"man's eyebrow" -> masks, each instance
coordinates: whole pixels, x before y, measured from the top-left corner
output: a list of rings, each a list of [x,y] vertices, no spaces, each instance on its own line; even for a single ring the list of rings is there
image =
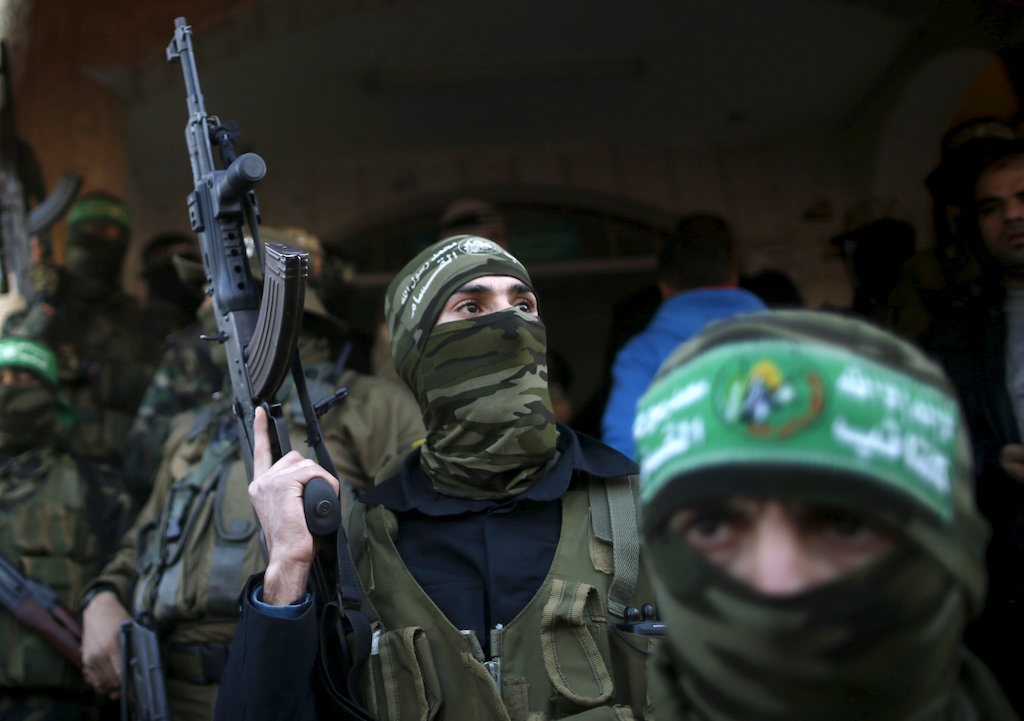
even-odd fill
[[[453,291],[452,295],[459,294],[475,294],[494,295],[495,291],[493,287],[488,285],[478,283],[474,284],[472,281],[460,287]],[[509,292],[515,294],[528,293],[535,294],[534,290],[525,284],[520,282],[513,285],[508,288]]]
[[[978,205],[991,202],[999,202],[1003,201],[1003,197],[999,195],[986,195],[977,198],[975,202]]]

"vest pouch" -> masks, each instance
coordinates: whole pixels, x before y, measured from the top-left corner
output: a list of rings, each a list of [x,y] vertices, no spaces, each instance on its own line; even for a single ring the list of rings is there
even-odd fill
[[[551,584],[549,597],[543,609],[541,621],[541,645],[545,670],[555,691],[574,705],[585,709],[604,704],[613,694],[613,680],[600,651],[599,641],[606,632],[607,617],[599,594],[594,586],[584,583],[568,583],[561,579],[554,579]]]
[[[380,721],[427,721],[437,718],[441,707],[442,693],[429,642],[423,629],[419,627],[407,627],[383,632],[378,624],[374,624],[372,651],[363,678],[362,694],[369,711]]]
[[[629,699],[637,712],[645,715],[650,703],[649,679],[656,649],[662,641],[657,637],[632,633],[615,628],[611,628],[609,633],[612,656],[616,663],[613,669],[614,684],[621,690],[627,687],[630,693],[625,697],[620,693],[618,697]]]

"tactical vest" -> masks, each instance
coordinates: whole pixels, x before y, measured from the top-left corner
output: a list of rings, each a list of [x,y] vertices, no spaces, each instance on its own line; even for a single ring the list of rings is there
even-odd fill
[[[177,480],[171,487],[162,510],[155,520],[139,530],[137,565],[138,577],[133,589],[132,612],[137,617],[150,617],[169,638],[183,642],[230,643],[238,617],[238,596],[248,577],[265,569],[265,560],[260,543],[258,521],[248,496],[248,479],[240,457],[236,422],[230,411],[230,394],[223,401],[205,406],[197,415],[190,430],[170,457],[170,471]],[[306,448],[304,422],[296,394],[284,405],[293,449]],[[307,369],[309,394],[313,398],[321,398],[329,385],[319,379],[326,374],[326,366],[319,364]],[[289,393],[292,387],[286,384],[281,394]]]
[[[399,527],[395,515],[383,507],[356,504],[348,523],[349,538],[369,603],[374,633],[372,654],[361,678],[363,701],[380,721],[398,721],[403,719],[542,721],[581,714],[580,721],[641,719],[647,716],[647,679],[649,655],[657,643],[653,638],[624,632],[615,628],[626,605],[637,606],[653,600],[651,589],[639,566],[635,488],[627,478],[599,479],[579,475],[562,499],[562,528],[554,559],[545,581],[530,603],[504,628],[490,632],[491,659],[485,658],[474,632],[456,629],[423,591],[403,563],[394,544]]]
[[[86,498],[87,488],[72,457],[50,451],[39,451],[12,458],[0,472],[0,552],[30,578],[46,584],[55,590],[63,603],[70,608],[83,587],[100,569],[99,545],[90,523]],[[78,671],[41,637],[18,622],[9,611],[0,608],[0,688],[57,688],[79,690],[86,688]]]
[[[237,619],[237,596],[247,576],[262,569],[264,563],[258,540],[258,523],[248,498],[245,468],[239,458],[239,443],[234,419],[223,405],[206,406],[170,460],[172,473],[181,478],[171,486],[161,514],[152,523],[139,530],[138,578],[133,589],[132,610],[135,616],[150,616],[162,630],[192,620],[214,617]],[[228,636],[207,641],[230,641]]]

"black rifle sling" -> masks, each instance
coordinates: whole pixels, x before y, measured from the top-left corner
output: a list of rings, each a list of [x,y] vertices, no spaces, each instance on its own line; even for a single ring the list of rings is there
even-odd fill
[[[340,526],[333,549],[338,577],[335,599],[324,605],[320,612],[320,675],[323,687],[332,704],[349,718],[359,721],[373,721],[374,717],[360,702],[359,680],[362,669],[370,655],[372,634],[369,620],[362,610],[362,589],[349,548],[344,529]],[[322,557],[332,555],[321,550]]]
[[[323,599],[334,598],[320,609],[322,678],[325,688],[334,701],[349,714],[355,713],[354,708],[364,715],[354,715],[356,719],[374,718],[359,705],[359,676],[371,650],[370,622],[362,610],[363,590],[349,547],[343,523],[338,525],[333,545],[326,539],[314,562],[314,589]],[[309,394],[298,348],[293,355],[292,376],[306,421],[307,443],[313,450],[320,465],[340,481],[339,475],[326,449]],[[326,576],[332,560],[337,573],[334,589]],[[337,638],[340,654],[330,654],[328,645],[331,638]],[[336,667],[343,682],[341,689],[334,683],[332,671]],[[351,633],[351,646],[347,635]]]

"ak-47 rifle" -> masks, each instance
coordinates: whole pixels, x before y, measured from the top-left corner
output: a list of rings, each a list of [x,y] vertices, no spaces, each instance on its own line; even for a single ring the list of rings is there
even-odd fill
[[[267,243],[263,267],[264,287],[261,301],[248,264],[242,227],[244,219],[254,237],[257,254],[261,251],[254,186],[266,175],[265,161],[253,152],[237,156],[234,147],[237,130],[232,124],[222,124],[217,117],[206,114],[191,42],[191,29],[182,17],[175,20],[175,34],[166,51],[168,60],[181,62],[185,82],[189,117],[185,132],[194,181],[194,191],[187,197],[191,228],[197,233],[219,333],[213,339],[225,345],[240,439],[244,439],[243,454],[250,480],[252,476],[253,424],[256,406],[263,406],[268,413],[271,445],[276,460],[290,449],[289,435],[281,405],[273,398],[290,369],[300,397],[309,398],[296,345],[302,317],[309,254],[281,243]],[[307,484],[304,494],[307,526],[314,535],[321,536],[335,532],[340,524],[340,500],[325,479],[318,478]],[[302,404],[312,417],[306,417],[307,438],[321,466],[337,475],[321,436],[313,404]],[[224,169],[217,169],[212,147],[218,146]]]
[[[32,264],[31,237],[44,233],[57,222],[71,204],[81,185],[81,177],[67,172],[63,173],[52,193],[46,196],[38,164],[30,147],[19,139],[15,130],[11,75],[6,43],[0,40],[0,81],[3,85],[2,106],[0,110],[0,237],[0,293],[6,293],[10,290],[8,274],[13,275],[18,292],[28,301],[34,300],[36,292],[29,279],[29,271]],[[29,211],[27,207],[26,194],[37,202]]]
[[[26,577],[5,558],[0,554],[0,604],[10,612],[18,622],[37,633],[70,662],[80,668],[82,664],[80,649],[82,630],[74,616],[59,600],[56,591],[44,584]]]
[[[313,447],[317,461],[328,473],[338,476],[319,431],[318,417],[344,395],[344,389],[314,405],[310,400],[296,344],[302,313],[309,254],[281,243],[266,243],[263,298],[260,304],[247,261],[242,230],[243,218],[260,252],[257,206],[253,189],[267,171],[264,161],[256,153],[235,154],[236,128],[206,114],[195,63],[189,24],[180,16],[175,19],[175,34],[166,51],[168,60],[181,62],[185,82],[189,117],[185,132],[195,188],[187,198],[191,227],[198,235],[218,327],[217,340],[225,344],[234,399],[234,409],[250,480],[252,476],[253,420],[257,404],[268,412],[271,447],[275,460],[289,450],[289,437],[281,406],[273,397],[290,368],[306,425],[308,446]],[[334,549],[326,542],[320,550],[337,563],[337,578],[329,581],[320,558],[314,561],[313,574],[324,628],[339,628],[342,686],[334,686],[333,670],[321,667],[322,676],[332,684],[329,693],[346,718],[371,721],[372,717],[358,702],[358,675],[371,650],[370,624],[361,608],[362,590],[340,519],[340,501],[324,478],[314,478],[304,488],[305,521],[313,536],[335,535]],[[212,148],[218,146],[224,170],[216,168]]]

